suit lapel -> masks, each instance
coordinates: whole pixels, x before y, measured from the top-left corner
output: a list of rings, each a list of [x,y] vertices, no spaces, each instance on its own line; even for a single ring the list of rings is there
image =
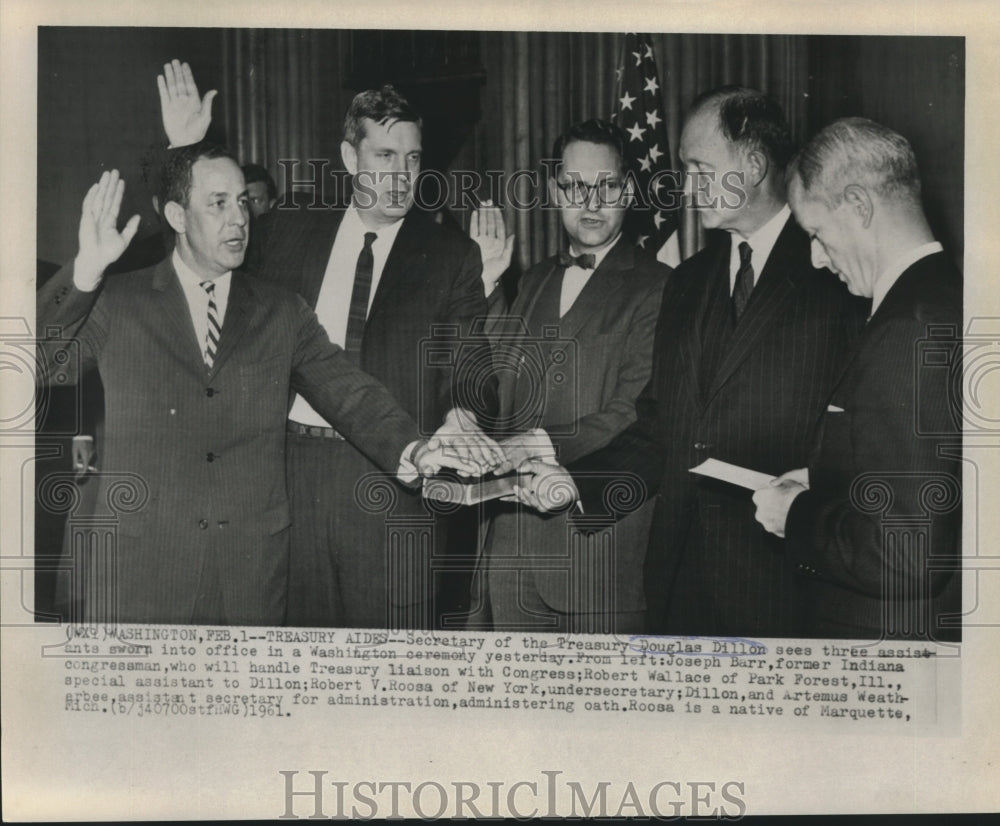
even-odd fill
[[[405,218],[390,250],[376,290],[368,316],[369,320],[379,312],[393,293],[408,284],[417,284],[423,279],[427,264],[426,240],[421,230],[419,217],[411,211]]]
[[[198,341],[187,300],[173,266],[169,257],[158,265],[153,275],[152,288],[160,294],[160,311],[174,334],[169,337],[173,341],[179,343],[179,350],[183,356],[203,370],[204,362],[201,343]]]
[[[299,235],[298,243],[302,244],[304,248],[300,287],[298,291],[312,309],[315,309],[334,243],[343,215],[343,210],[332,210],[328,213],[322,213],[322,219],[314,224],[310,221],[303,222],[306,230]]]
[[[709,302],[714,292],[717,279],[728,277],[729,243],[718,242],[709,249],[704,271],[692,273],[685,288],[677,297],[673,311],[677,322],[671,326],[675,329],[685,331],[679,342],[683,360],[687,366],[692,395],[701,402],[703,395],[701,373],[703,354],[702,342],[703,328],[709,308]]]
[[[587,281],[574,303],[560,321],[560,336],[565,339],[575,336],[589,319],[599,315],[609,296],[620,287],[627,271],[633,268],[635,259],[635,251],[623,236],[616,244]]]
[[[494,360],[503,367],[498,371],[501,420],[506,421],[513,415],[516,408],[516,395],[523,368],[521,361],[525,340],[529,335],[530,324],[540,297],[558,269],[557,259],[554,257],[549,260],[547,268],[538,278],[526,279],[522,278],[517,296],[507,317],[515,323],[503,327],[505,334],[500,341]]]
[[[778,238],[770,254],[744,313],[732,336],[731,343],[717,370],[706,401],[710,400],[730,378],[774,325],[783,317],[785,309],[794,295],[795,285],[791,275],[802,266],[801,252],[797,248],[799,230],[790,218]]]

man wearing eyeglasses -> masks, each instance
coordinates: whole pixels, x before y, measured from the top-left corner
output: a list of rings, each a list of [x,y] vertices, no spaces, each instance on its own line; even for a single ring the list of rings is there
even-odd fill
[[[646,255],[621,233],[633,195],[626,186],[625,151],[627,137],[617,126],[591,119],[572,127],[555,142],[553,176],[549,181],[549,204],[558,208],[570,248],[531,267],[520,279],[517,296],[506,315],[493,319],[501,417],[507,468],[531,468],[546,462],[568,463],[605,445],[635,419],[634,401],[650,375],[655,320],[669,268]],[[505,630],[611,633],[635,633],[643,630],[644,614],[641,573],[651,511],[639,510],[616,527],[585,535],[569,528],[565,514],[549,516],[524,506],[529,493],[518,491],[522,501],[497,502],[487,535],[480,597],[484,610],[472,619]],[[483,248],[484,261],[498,260],[490,245],[511,248],[497,208],[486,208],[473,221],[472,234]],[[535,476],[523,476],[527,489]]]

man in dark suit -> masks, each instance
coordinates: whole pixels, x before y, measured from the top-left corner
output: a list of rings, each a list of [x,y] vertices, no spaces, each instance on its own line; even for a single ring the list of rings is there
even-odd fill
[[[509,453],[508,466],[519,467],[524,461],[546,459],[567,464],[603,446],[635,420],[634,400],[649,378],[656,313],[669,268],[639,250],[621,231],[632,196],[626,189],[626,136],[613,124],[592,120],[573,126],[556,141],[551,157],[558,163],[548,184],[569,240],[569,250],[535,265],[521,277],[517,296],[507,314],[491,319],[496,337],[495,355],[500,379],[500,426],[516,435],[501,443]],[[652,509],[644,507],[615,525],[588,535],[573,531],[565,514],[543,515],[515,503],[497,502],[485,543],[485,581],[493,628],[509,630],[637,633],[644,627],[645,611],[641,574]],[[504,225],[486,214],[477,223],[481,233]],[[507,247],[500,231],[493,243]]]
[[[458,230],[438,223],[414,207],[414,178],[421,168],[421,119],[408,103],[390,87],[357,94],[347,114],[340,154],[353,181],[353,196],[347,209],[274,210],[259,220],[247,259],[248,273],[298,292],[315,311],[324,328],[365,370],[385,384],[399,404],[428,432],[459,434],[465,451],[488,468],[503,459],[498,447],[479,430],[476,418],[495,415],[496,393],[487,340],[469,340],[473,319],[487,314],[478,247]],[[375,466],[302,397],[295,398],[289,416],[288,469],[293,515],[289,623],[303,626],[427,627],[436,623],[435,567],[446,548],[448,522],[432,518],[417,493],[379,483]],[[168,64],[160,82],[165,128],[173,147],[199,139],[209,124],[204,114],[211,92],[201,101],[187,65]],[[405,528],[393,538],[393,525]]]
[[[664,291],[654,346],[652,377],[637,401],[637,421],[605,448],[569,466],[587,513],[628,509],[604,498],[606,485],[625,470],[641,478],[646,496],[657,495],[645,567],[645,586],[651,631],[659,633],[740,636],[794,636],[802,629],[794,575],[785,562],[781,541],[752,523],[753,505],[748,490],[689,472],[710,457],[770,474],[780,473],[794,457],[806,457],[811,433],[862,317],[831,273],[814,274],[809,261],[809,239],[792,220],[785,200],[784,168],[793,149],[781,107],[758,91],[727,86],[700,96],[685,121],[679,151],[690,193],[705,228],[723,230],[673,272]]]
[[[167,261],[137,273],[102,279],[107,266],[120,256],[138,227],[137,215],[119,232],[116,225],[124,187],[116,172],[105,173],[84,199],[77,259],[42,287],[37,302],[48,380],[61,384],[78,380],[81,371],[97,365],[105,386],[106,428],[100,500],[121,510],[113,567],[95,572],[98,598],[87,607],[86,619],[135,622],[277,625],[284,620],[287,590],[289,509],[284,470],[285,416],[290,388],[302,393],[385,471],[396,473],[405,459],[426,473],[436,462],[414,423],[376,380],[361,371],[341,349],[330,343],[311,310],[294,294],[232,271],[242,263],[247,241],[248,209],[244,180],[237,162],[219,147],[198,143],[175,152],[164,175],[163,214],[176,235],[175,251]],[[80,364],[65,358],[68,338],[79,344]]]
[[[791,471],[755,494],[758,522],[785,541],[786,553],[799,570],[809,612],[808,634],[876,640],[886,637],[954,638],[960,609],[959,576],[953,572],[959,552],[961,407],[951,382],[961,371],[962,279],[930,231],[922,209],[916,158],[906,139],[889,129],[860,117],[832,123],[812,139],[795,162],[788,196],[797,220],[811,238],[813,265],[833,270],[853,294],[872,299],[870,318],[829,399],[808,468]]]

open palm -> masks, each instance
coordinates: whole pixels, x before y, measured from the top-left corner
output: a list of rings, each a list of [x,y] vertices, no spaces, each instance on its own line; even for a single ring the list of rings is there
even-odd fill
[[[205,136],[211,122],[212,102],[216,94],[216,90],[209,91],[201,99],[190,66],[175,59],[170,63],[164,65],[164,73],[157,78],[161,107],[161,112],[164,128],[171,146],[178,147],[190,145],[201,141]]]
[[[104,269],[120,257],[138,230],[139,216],[134,214],[121,231],[116,228],[125,185],[117,170],[103,172],[99,181],[90,188],[83,202],[78,238],[79,242],[79,252],[77,258],[77,276],[85,276],[89,280],[99,278]]]

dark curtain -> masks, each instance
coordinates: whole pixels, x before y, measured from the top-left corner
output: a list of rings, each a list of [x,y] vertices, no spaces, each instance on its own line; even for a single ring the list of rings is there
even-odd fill
[[[478,137],[483,168],[499,168],[509,174],[518,169],[537,169],[542,158],[549,154],[555,138],[570,123],[592,117],[609,118],[616,103],[616,67],[621,64],[624,35],[575,33],[485,33],[483,51],[488,81],[484,93],[484,116]],[[762,88],[775,96],[783,106],[798,137],[805,133],[806,111],[807,52],[804,39],[793,36],[654,34],[653,45],[659,73],[659,92],[675,168],[682,119],[691,100],[701,91],[727,82]],[[561,239],[557,212],[536,210],[507,215],[508,225],[518,234],[517,258],[522,267],[557,251]],[[694,215],[689,212],[681,223],[681,253],[685,258],[699,248],[703,240]]]
[[[476,172],[498,171],[506,182],[520,169],[539,176],[535,180],[522,176],[507,194],[526,204],[544,183],[541,165],[557,136],[568,124],[593,117],[609,118],[616,102],[616,68],[622,58],[623,34],[516,32],[482,32],[479,37],[484,81],[480,90],[481,116],[453,163]],[[280,158],[331,158],[331,169],[339,166],[340,120],[355,90],[346,88],[346,68],[350,60],[351,33],[319,30],[223,30],[223,97],[226,101],[228,140],[241,158],[265,164],[283,187],[276,161]],[[782,103],[799,138],[804,134],[806,119],[807,50],[805,38],[793,36],[660,34],[653,37],[661,102],[675,165],[681,118],[697,92],[726,82],[765,88]],[[522,268],[556,251],[561,240],[558,213],[552,210],[506,208],[508,228],[517,234],[516,261]],[[703,243],[694,215],[685,215],[681,229],[682,254],[689,255]],[[459,203],[452,213],[467,227],[467,204]],[[492,193],[485,184],[477,193],[484,198]],[[309,167],[300,165],[297,175],[305,176]]]

